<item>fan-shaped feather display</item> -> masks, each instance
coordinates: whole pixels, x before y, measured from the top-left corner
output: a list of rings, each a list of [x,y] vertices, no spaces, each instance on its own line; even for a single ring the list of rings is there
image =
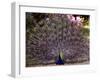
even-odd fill
[[[84,31],[83,21],[81,17],[80,19],[80,16],[75,17],[75,16],[67,14],[56,14],[38,13],[26,13],[26,65],[27,67],[41,65],[53,65],[57,64],[56,60],[57,61],[59,57],[59,55],[61,52],[60,59],[62,54],[63,59],[62,63],[65,64],[89,63],[89,37],[83,34],[87,32]]]

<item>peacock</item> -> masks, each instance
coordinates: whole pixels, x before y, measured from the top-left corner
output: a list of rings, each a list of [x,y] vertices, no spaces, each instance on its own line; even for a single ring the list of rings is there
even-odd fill
[[[58,59],[56,61],[56,65],[64,65],[64,61],[63,54],[62,51],[60,54],[59,52]]]
[[[27,12],[26,15],[26,66],[32,66],[43,65],[47,65],[58,64],[56,65],[67,64],[84,63],[89,63],[89,34],[88,36],[84,35],[84,29],[82,21],[80,17],[74,17],[73,15],[69,14],[45,13],[33,13]],[[63,58],[62,56],[63,54]]]

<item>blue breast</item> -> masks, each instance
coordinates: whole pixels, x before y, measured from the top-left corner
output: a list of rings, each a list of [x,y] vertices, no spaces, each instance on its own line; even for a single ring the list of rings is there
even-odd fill
[[[59,57],[56,62],[56,65],[64,65],[64,62],[61,58],[59,54]]]

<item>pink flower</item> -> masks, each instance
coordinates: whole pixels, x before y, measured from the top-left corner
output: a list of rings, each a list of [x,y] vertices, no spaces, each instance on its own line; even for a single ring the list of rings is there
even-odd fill
[[[77,15],[76,19],[79,23],[81,20],[82,19],[78,16]]]
[[[75,17],[73,15],[71,18],[72,23],[73,22],[75,21]]]
[[[79,16],[74,17],[73,15],[67,15],[67,17],[70,23],[73,27],[80,28],[84,25],[82,25],[83,19],[79,17],[81,16]]]

